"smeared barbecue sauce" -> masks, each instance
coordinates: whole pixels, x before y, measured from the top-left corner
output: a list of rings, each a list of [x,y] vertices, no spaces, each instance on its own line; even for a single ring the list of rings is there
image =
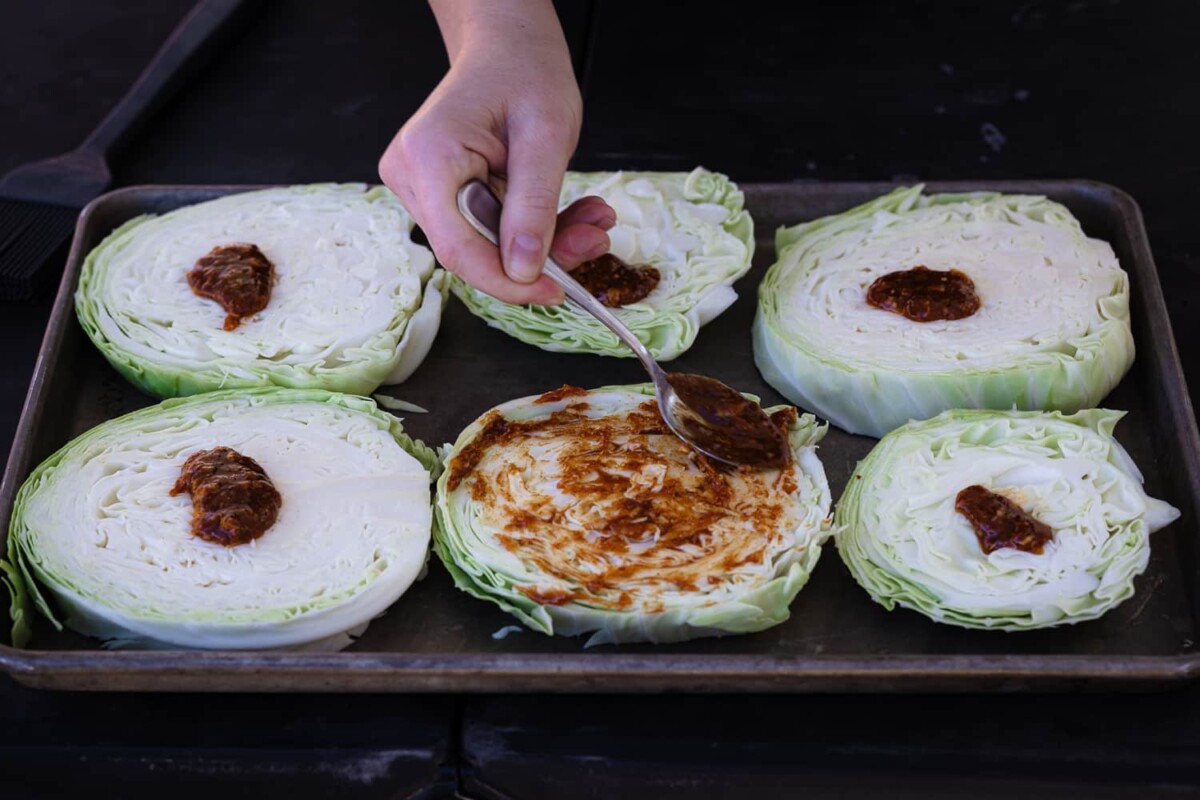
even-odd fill
[[[536,404],[547,404],[561,401],[568,398],[577,397],[584,397],[588,395],[588,390],[566,384],[559,388],[542,394],[537,399],[533,401]]]
[[[657,269],[648,265],[630,266],[613,254],[609,253],[581,264],[571,271],[571,276],[607,307],[621,307],[640,301],[649,295],[659,284],[661,276]]]
[[[866,296],[867,303],[877,308],[895,313],[917,322],[963,319],[972,315],[982,306],[971,277],[956,269],[946,271],[932,270],[924,266],[917,266],[912,269],[888,273],[875,280],[868,289]]]
[[[540,605],[563,605],[583,598],[584,596],[562,589],[554,588],[543,590],[531,585],[516,585],[515,588],[527,597]]]
[[[194,453],[185,461],[179,478],[169,494],[174,496],[186,491],[191,494],[193,503],[192,533],[199,538],[228,547],[244,544],[261,536],[276,521],[282,498],[262,467],[254,460],[228,447],[217,447]]]
[[[1035,554],[1042,554],[1046,543],[1051,540],[1053,532],[1051,528],[1034,517],[1007,498],[978,485],[972,485],[961,490],[956,497],[955,509],[966,517],[974,529],[983,552],[987,555],[1000,548],[1012,548]]]
[[[667,585],[686,592],[735,580],[734,573],[765,561],[768,553],[791,528],[786,521],[798,484],[793,470],[723,470],[675,436],[665,424],[652,398],[623,413],[598,416],[572,386],[541,396],[565,401],[564,407],[531,419],[507,419],[494,410],[484,417],[479,432],[448,464],[448,490],[462,485],[497,524],[496,543],[545,575],[546,581],[514,588],[538,604],[559,605],[583,601],[598,607],[621,609],[647,603]],[[794,421],[794,409],[774,413],[768,421],[783,431]],[[552,467],[543,447],[553,450]]]
[[[189,285],[198,296],[217,301],[227,313],[223,326],[224,331],[231,331],[237,328],[243,319],[263,310],[269,301],[274,272],[273,265],[255,244],[232,244],[216,247],[198,260],[187,276]]]

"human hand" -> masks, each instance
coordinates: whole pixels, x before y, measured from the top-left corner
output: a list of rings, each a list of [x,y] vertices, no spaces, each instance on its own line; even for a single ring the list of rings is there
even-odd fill
[[[567,269],[609,250],[607,232],[616,222],[615,212],[599,197],[583,198],[558,214],[558,203],[564,172],[578,139],[582,107],[563,34],[548,0],[526,0],[505,6],[503,13],[482,0],[433,0],[451,58],[451,70],[418,111],[402,127],[379,162],[380,178],[394,191],[423,230],[440,262],[475,288],[512,303],[558,303],[564,297],[556,284],[540,273],[548,252]],[[488,179],[489,175],[506,178],[499,250],[477,234],[461,216],[456,205],[457,190],[472,178]]]

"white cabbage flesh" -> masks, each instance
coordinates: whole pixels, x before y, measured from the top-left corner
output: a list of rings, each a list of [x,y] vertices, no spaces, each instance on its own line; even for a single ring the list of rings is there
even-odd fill
[[[178,209],[160,217],[142,216],[118,228],[87,256],[76,295],[76,312],[85,330],[113,366],[144,390],[163,398],[225,388],[279,385],[296,388],[319,388],[366,395],[385,382],[396,383],[407,377],[426,355],[438,328],[445,296],[445,272],[436,269],[431,251],[411,241],[412,219],[388,189],[357,184],[318,184],[240,193]],[[216,302],[196,295],[187,284],[187,273],[212,248],[237,243],[255,244],[275,266],[276,278],[266,308],[231,331],[222,330],[226,311]]]
[[[1147,568],[1151,533],[1179,517],[1177,509],[1144,493],[1141,473],[1112,433],[1123,412],[1090,409],[1067,417],[1059,412],[1011,412],[953,410],[926,421],[910,423],[886,435],[857,467],[837,508],[837,547],[855,579],[888,610],[898,605],[921,612],[936,621],[967,627],[1019,630],[1092,620],[1134,594],[1134,578]],[[1051,528],[1054,534],[1040,554],[1007,547],[984,553],[972,524],[954,508],[958,492],[974,484],[1002,495]]]
[[[830,530],[830,490],[815,446],[826,430],[809,414],[795,419],[788,434],[795,460],[788,469],[725,473],[732,495],[697,540],[668,543],[662,527],[686,523],[656,504],[655,495],[676,480],[689,493],[709,480],[687,448],[671,435],[617,434],[612,447],[578,454],[592,444],[585,431],[539,433],[514,443],[489,446],[476,467],[453,491],[448,488],[450,471],[439,479],[434,547],[462,590],[495,603],[530,627],[547,634],[575,635],[592,631],[588,645],[642,641],[663,642],[762,630],[787,620],[790,603],[807,582]],[[585,419],[624,419],[653,397],[652,386],[596,388],[584,396],[544,403],[533,397],[508,402],[493,410],[508,420],[542,420],[583,400]],[[626,487],[606,495],[581,497],[562,488],[563,464],[573,453]],[[629,501],[653,509],[654,531],[614,532],[608,524],[628,514]],[[444,458],[448,466],[480,434],[489,414],[467,427]],[[530,529],[522,514],[547,514],[548,525]],[[692,494],[698,506],[713,511],[702,491]],[[477,480],[496,490],[481,495]],[[573,597],[566,602],[550,599],[556,595]]]
[[[20,490],[10,530],[10,559],[47,590],[71,628],[118,646],[212,648],[340,648],[401,596],[425,566],[433,521],[429,490],[437,459],[433,452],[404,435],[398,422],[367,400],[319,391],[266,389],[216,393],[164,403],[105,423],[80,436],[37,468]],[[277,520],[261,537],[229,548],[192,535],[193,504],[190,494],[169,495],[185,460],[196,451],[226,446],[259,462],[282,497]],[[44,614],[55,617],[30,580]]]
[[[862,207],[777,232],[777,258],[760,287],[759,312],[754,325],[755,360],[767,381],[792,401],[850,432],[879,436],[910,419],[925,419],[950,408],[1035,409],[1074,411],[1096,405],[1122,378],[1134,358],[1127,279],[1108,243],[1087,237],[1066,207],[1038,196],[985,194],[922,196],[918,186],[897,190]],[[982,308],[964,319],[920,323],[866,303],[866,290],[881,275],[917,267],[965,272],[975,284]]]
[[[586,195],[598,195],[616,210],[617,224],[609,232],[612,253],[632,265],[650,264],[660,272],[661,282],[645,299],[613,310],[659,360],[675,359],[692,345],[701,327],[731,306],[737,296],[731,285],[749,269],[754,249],[753,222],[744,208],[744,194],[726,176],[699,168],[691,172],[567,172],[560,200],[562,208]],[[570,303],[553,306],[507,304],[493,298],[455,278],[451,287],[472,312],[514,337],[549,351],[593,353],[621,357],[633,355],[615,335],[590,315]]]

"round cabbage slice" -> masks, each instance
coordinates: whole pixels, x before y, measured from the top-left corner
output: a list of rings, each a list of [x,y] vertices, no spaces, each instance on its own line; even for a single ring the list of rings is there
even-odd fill
[[[360,184],[314,184],[240,193],[182,208],[160,216],[140,216],[117,229],[89,254],[83,266],[76,295],[76,313],[85,331],[113,366],[142,390],[160,397],[182,396],[225,388],[268,386],[319,388],[367,396],[381,384],[402,382],[423,361],[437,332],[446,293],[446,273],[436,269],[431,251],[411,241],[412,219],[388,189]],[[225,311],[218,302],[195,295],[187,282],[188,271],[213,248],[239,243],[256,245],[274,265],[275,279],[267,307],[230,331],[223,330]]]
[[[432,527],[430,484],[439,467],[434,452],[405,435],[399,422],[367,400],[318,390],[257,389],[170,400],[110,421],[82,434],[36,468],[17,494],[9,535],[9,579],[16,579],[17,601],[31,597],[50,621],[107,641],[109,646],[250,649],[286,648],[341,649],[399,597],[425,568]],[[229,447],[259,463],[282,497],[278,519],[257,539],[233,548],[192,535],[192,496],[169,494],[188,455],[219,446]],[[28,628],[23,608],[14,616],[18,629]],[[19,642],[28,630],[17,630],[13,639]]]
[[[682,641],[699,637],[759,631],[787,620],[791,602],[808,580],[830,531],[830,491],[815,447],[826,431],[811,415],[798,416],[791,407],[772,408],[788,426],[795,462],[785,470],[719,471],[664,429],[648,385],[563,390],[504,403],[469,425],[446,455],[447,469],[437,483],[435,549],[461,590],[499,605],[529,627],[547,634],[592,634],[587,644]]]
[[[618,223],[609,233],[612,253],[631,265],[649,264],[661,273],[659,285],[642,300],[613,310],[657,359],[668,360],[679,356],[691,346],[703,325],[720,315],[738,297],[731,285],[749,270],[754,249],[753,221],[744,207],[743,193],[724,175],[698,168],[691,172],[567,172],[560,197],[563,207],[586,195],[599,195],[615,209]],[[451,287],[473,313],[515,338],[549,351],[590,353],[621,357],[632,357],[632,352],[595,318],[568,302],[555,306],[505,304],[455,278]]]
[[[890,610],[899,604],[937,621],[970,628],[1021,630],[1075,623],[1096,618],[1134,594],[1134,578],[1148,566],[1151,534],[1179,517],[1178,509],[1146,495],[1139,470],[1112,434],[1124,412],[1088,409],[1069,416],[1056,412],[952,410],[926,421],[908,423],[885,436],[858,466],[836,508],[837,548],[855,578],[874,600]],[[985,553],[974,527],[954,506],[958,492],[975,484],[1004,497],[1053,530],[1040,554],[1004,546]]]
[[[1127,278],[1108,243],[1087,237],[1066,207],[1039,196],[989,194],[922,196],[920,186],[903,188],[847,212],[778,231],[777,259],[760,285],[758,313],[753,328],[755,360],[765,379],[787,398],[849,432],[879,436],[911,419],[926,419],[950,408],[1036,409],[1072,412],[1097,405],[1126,373],[1134,357]],[[866,303],[866,290],[879,276],[920,266],[941,271],[956,269],[971,277],[983,306],[964,319],[920,323]]]

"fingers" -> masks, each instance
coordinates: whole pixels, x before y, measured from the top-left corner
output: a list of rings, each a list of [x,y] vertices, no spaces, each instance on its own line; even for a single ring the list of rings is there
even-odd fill
[[[559,214],[556,232],[551,245],[551,255],[558,264],[568,270],[575,268],[581,263],[598,257],[609,251],[610,241],[606,232],[616,224],[616,213],[599,197],[590,196],[578,200]]]
[[[607,234],[592,225],[570,225],[558,229],[552,242],[551,253],[554,259],[559,265],[568,270],[573,269],[583,262],[597,258],[610,250],[610,243]]]
[[[497,248],[485,239],[462,218],[456,203],[457,188],[471,176],[446,181],[433,177],[417,180],[423,213],[420,224],[441,263],[472,286],[505,302],[521,304],[528,303],[553,304],[562,301],[562,292],[550,279],[542,277],[533,283],[516,283],[505,274]]]
[[[420,223],[441,264],[472,286],[505,302],[520,304],[530,303],[555,304],[562,301],[562,291],[548,278],[542,277],[532,284],[514,282],[504,273],[497,248],[485,239],[465,222],[458,211],[453,195],[433,195],[429,193],[424,196],[424,221]]]
[[[560,228],[566,225],[577,224],[592,225],[604,231],[610,230],[617,223],[616,212],[601,198],[597,196],[586,196],[574,202],[560,213],[558,219],[558,224]]]
[[[508,182],[501,222],[501,252],[505,271],[512,280],[529,284],[539,276],[556,229],[560,191],[573,143],[564,134],[562,127],[549,120],[533,119],[527,128],[510,130],[508,161],[505,170]]]
[[[562,301],[562,291],[546,277],[533,282],[514,282],[505,274],[497,248],[478,234],[462,217],[457,208],[456,197],[458,189],[472,177],[487,177],[492,158],[503,163],[503,147],[497,143],[494,149],[482,137],[436,125],[423,125],[419,123],[402,129],[380,161],[380,177],[397,195],[422,229],[441,264],[471,285],[505,302],[552,304]]]

